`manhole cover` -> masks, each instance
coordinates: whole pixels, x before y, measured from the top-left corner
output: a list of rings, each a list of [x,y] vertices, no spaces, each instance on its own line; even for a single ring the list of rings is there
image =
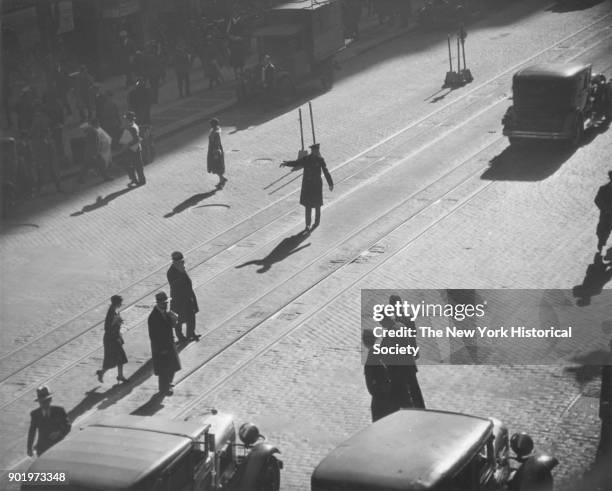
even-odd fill
[[[17,235],[26,234],[34,231],[40,228],[35,224],[22,223],[20,224],[6,224],[2,225],[1,234],[4,235]]]

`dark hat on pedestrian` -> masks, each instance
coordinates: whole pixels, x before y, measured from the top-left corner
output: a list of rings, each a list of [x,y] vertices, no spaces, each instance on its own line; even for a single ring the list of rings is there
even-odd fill
[[[49,400],[53,397],[52,396],[47,386],[41,386],[37,388],[37,398],[34,400],[40,402],[44,401]]]
[[[164,302],[168,300],[169,300],[169,298],[166,293],[162,291],[163,292],[158,292],[155,296],[156,301],[159,302]]]
[[[123,297],[119,295],[112,295],[110,299],[111,303],[111,304],[116,305],[121,304],[123,301]]]
[[[210,121],[211,126],[217,127],[218,125],[219,127],[219,120],[216,118],[212,118]]]
[[[172,260],[175,261],[181,260],[184,258],[183,254],[179,251],[173,251],[171,255]]]
[[[123,114],[123,116],[124,118],[129,120],[132,121],[136,119],[136,116],[134,112],[132,111],[128,111]]]

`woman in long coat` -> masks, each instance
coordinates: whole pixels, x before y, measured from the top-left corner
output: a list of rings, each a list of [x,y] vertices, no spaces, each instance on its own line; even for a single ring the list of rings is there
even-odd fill
[[[118,311],[122,304],[122,297],[114,294],[111,298],[111,304],[107,312],[104,325],[104,335],[103,339],[104,351],[103,368],[96,372],[99,381],[103,382],[104,373],[111,368],[117,367],[117,381],[122,382],[128,382],[123,373],[123,365],[128,361],[123,347],[124,341],[120,331],[123,321]]]
[[[222,188],[227,180],[224,176],[225,170],[224,153],[221,141],[221,132],[218,119],[214,118],[210,120],[211,129],[209,133],[209,141],[207,157],[207,169],[208,173],[212,173],[218,175],[219,179],[218,187]]]
[[[305,232],[309,232],[319,225],[321,213],[320,209],[323,203],[322,190],[322,179],[321,174],[323,173],[328,184],[330,191],[332,191],[334,186],[333,181],[326,165],[325,160],[321,157],[319,149],[319,144],[314,144],[310,146],[311,150],[310,154],[295,161],[285,161],[280,165],[296,168],[303,168],[303,174],[300,198],[300,204],[305,207]],[[311,209],[315,207],[315,221],[311,229]]]

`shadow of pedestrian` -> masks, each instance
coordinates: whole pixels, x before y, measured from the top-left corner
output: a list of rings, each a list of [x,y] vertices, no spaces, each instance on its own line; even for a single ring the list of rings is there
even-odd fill
[[[304,231],[294,235],[283,239],[265,258],[258,260],[254,260],[246,262],[235,267],[237,269],[250,265],[257,265],[262,267],[256,271],[258,273],[264,273],[268,271],[274,263],[280,262],[295,253],[311,245],[308,244],[297,247],[310,235]]]
[[[596,253],[594,257],[593,263],[588,266],[586,272],[585,277],[581,285],[574,286],[572,290],[574,297],[578,299],[576,303],[579,306],[585,306],[590,305],[591,297],[601,294],[603,288],[612,278],[612,262],[605,262],[600,254]],[[606,259],[610,260],[612,253],[612,249],[609,249],[606,255]]]
[[[73,408],[68,412],[68,416],[71,421],[73,421],[77,418],[85,413],[97,404],[106,398],[109,393],[114,390],[114,387],[102,393],[97,392],[98,388],[85,392],[86,397]]]
[[[92,204],[84,206],[80,211],[72,213],[73,214],[69,215],[73,217],[82,215],[85,213],[90,212],[105,206],[115,199],[131,191],[136,188],[131,187],[129,188],[125,188],[114,192],[104,197],[98,196],[96,202]]]
[[[130,414],[136,415],[143,416],[152,416],[165,407],[162,403],[164,395],[157,393],[152,395],[150,399],[144,404]]]
[[[218,186],[212,190],[205,193],[199,193],[192,196],[174,207],[172,211],[164,215],[164,218],[169,218],[177,214],[182,212],[187,209],[196,205],[202,201],[211,197],[215,195],[221,188]]]

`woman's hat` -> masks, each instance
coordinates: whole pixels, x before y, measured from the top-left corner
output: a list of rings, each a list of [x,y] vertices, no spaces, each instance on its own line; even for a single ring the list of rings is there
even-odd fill
[[[37,398],[34,400],[40,402],[44,401],[49,400],[52,398],[51,394],[47,386],[42,386],[38,388],[37,389]]]

